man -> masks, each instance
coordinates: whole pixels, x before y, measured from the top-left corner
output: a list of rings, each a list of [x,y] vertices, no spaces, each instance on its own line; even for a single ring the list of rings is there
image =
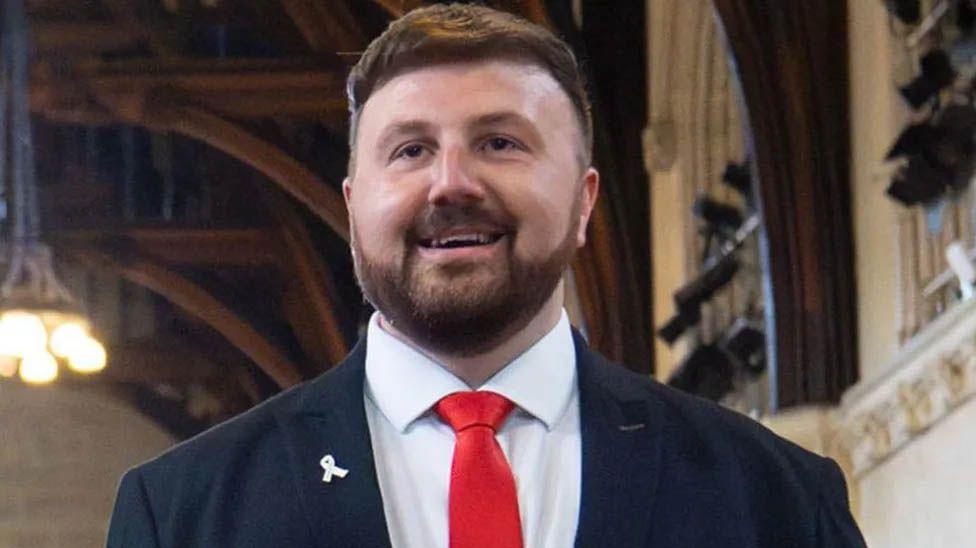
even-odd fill
[[[365,296],[376,308],[366,336],[343,363],[317,379],[293,389],[125,474],[119,491],[108,546],[502,547],[843,547],[864,545],[848,511],[844,482],[836,465],[774,436],[749,419],[679,393],[605,362],[571,329],[564,311],[561,275],[586,237],[586,228],[598,191],[598,174],[590,165],[592,137],[589,104],[570,48],[547,31],[514,17],[482,7],[451,5],[415,10],[396,22],[370,46],[349,77],[351,159],[344,192],[349,210],[355,271]]]

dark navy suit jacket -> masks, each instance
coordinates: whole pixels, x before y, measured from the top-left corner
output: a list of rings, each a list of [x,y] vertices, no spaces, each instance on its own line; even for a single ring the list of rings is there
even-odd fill
[[[692,547],[864,547],[864,542],[850,514],[844,480],[837,465],[778,437],[750,419],[614,366],[588,349],[577,334],[582,446],[582,491],[576,546],[609,548]],[[390,547],[363,401],[365,344],[361,341],[342,364],[316,379],[292,389],[126,473],[119,489],[107,542],[110,547],[216,548],[221,547]],[[325,454],[333,455],[337,465],[349,470],[347,476],[324,483],[320,461]]]

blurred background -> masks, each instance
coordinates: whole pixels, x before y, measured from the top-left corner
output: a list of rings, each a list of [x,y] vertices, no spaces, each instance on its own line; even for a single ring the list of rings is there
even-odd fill
[[[586,246],[566,274],[569,316],[596,349],[626,367],[742,412],[813,451],[835,458],[846,473],[855,514],[871,547],[959,547],[976,545],[976,398],[976,210],[971,181],[976,171],[976,6],[969,0],[493,0],[484,3],[522,15],[554,30],[575,47],[589,79],[596,126],[595,160],[604,182]],[[370,312],[353,279],[340,186],[348,160],[345,76],[369,41],[421,0],[4,0],[0,30],[0,547],[101,546],[118,480],[126,469],[337,364],[359,337]]]

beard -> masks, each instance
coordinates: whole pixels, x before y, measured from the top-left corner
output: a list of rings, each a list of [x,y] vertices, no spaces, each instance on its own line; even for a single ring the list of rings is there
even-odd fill
[[[522,260],[515,255],[515,234],[511,232],[495,245],[502,245],[505,258],[491,263],[459,262],[444,264],[422,264],[414,237],[406,237],[406,250],[401,260],[382,261],[365,253],[357,233],[353,233],[352,246],[356,277],[365,297],[393,327],[420,347],[435,353],[459,357],[470,357],[493,349],[525,327],[551,297],[576,251],[575,235],[579,223],[578,202],[573,208],[570,226],[561,242],[548,256],[534,260]],[[426,216],[427,221],[437,225],[485,220],[488,215],[480,211],[443,206],[446,211],[434,210]]]

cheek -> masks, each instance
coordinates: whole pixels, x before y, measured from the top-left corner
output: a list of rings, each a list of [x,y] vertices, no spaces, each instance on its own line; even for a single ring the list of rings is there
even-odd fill
[[[360,241],[360,246],[369,249],[390,250],[391,247],[402,245],[404,233],[413,222],[416,214],[415,201],[410,195],[401,188],[387,185],[378,185],[378,188],[356,194],[351,204],[355,211],[356,228]]]
[[[519,220],[519,236],[516,247],[529,254],[546,253],[563,242],[567,228],[571,206],[549,199],[548,195],[544,193],[521,197],[519,211],[512,211]]]

